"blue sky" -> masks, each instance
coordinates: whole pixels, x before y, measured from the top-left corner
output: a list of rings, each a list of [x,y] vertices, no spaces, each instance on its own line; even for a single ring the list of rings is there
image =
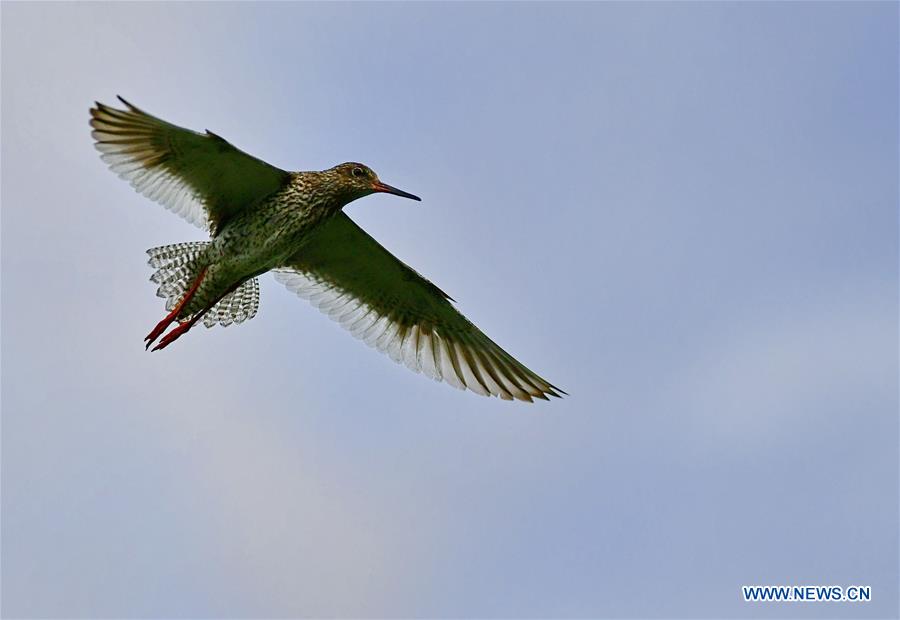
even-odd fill
[[[392,4],[2,4],[2,612],[5,617],[898,617],[898,9],[896,3]],[[284,169],[321,169],[346,160],[364,161],[390,183],[422,196],[422,204],[378,195],[350,205],[347,212],[379,241],[458,300],[460,309],[494,339],[572,396],[531,406],[477,397],[419,377],[361,344],[266,276],[259,316],[240,327],[195,330],[166,351],[148,355],[140,340],[164,314],[145,263],[145,248],[201,238],[201,232],[139,195],[104,168],[90,142],[87,109],[95,99],[111,103],[117,93],[172,122],[215,133]],[[871,585],[869,604],[745,604],[739,594],[743,584]]]

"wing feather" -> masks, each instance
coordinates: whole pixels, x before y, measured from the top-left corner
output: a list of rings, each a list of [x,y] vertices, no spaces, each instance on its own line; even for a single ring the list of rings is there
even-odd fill
[[[112,171],[131,184],[138,192],[155,201],[192,223],[216,233],[230,217],[281,188],[288,178],[289,173],[251,156],[236,148],[220,137],[208,131],[204,134],[176,126],[146,113],[120,98],[126,109],[121,110],[98,103],[90,110],[95,146]]]
[[[521,364],[491,340],[456,309],[447,294],[392,255],[341,212],[317,232],[314,237],[286,264],[275,271],[276,279],[299,296],[308,300],[358,338],[414,371],[463,389],[508,400],[516,399],[530,402],[535,398],[559,397],[563,392]]]

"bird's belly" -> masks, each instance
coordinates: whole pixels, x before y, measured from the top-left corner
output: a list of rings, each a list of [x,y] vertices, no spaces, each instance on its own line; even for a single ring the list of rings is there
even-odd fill
[[[223,231],[224,234],[216,238],[210,253],[211,262],[220,265],[220,269],[247,277],[261,273],[282,265],[302,247],[320,221],[300,223],[290,227],[273,227],[256,231],[252,233]]]
[[[238,288],[242,283],[273,268],[278,258],[272,258],[271,253],[247,247],[240,251],[224,253],[212,251],[208,255],[209,261],[206,266],[196,293],[181,313],[186,317],[205,310],[213,306],[226,295]]]
[[[300,249],[311,236],[317,226],[321,225],[328,218],[318,217],[292,218],[280,221],[276,217],[271,219],[257,218],[254,226],[235,222],[235,226],[226,226],[213,240],[207,254],[207,270],[195,297],[185,311],[185,315],[197,312],[216,302],[245,281],[287,263],[288,259]]]

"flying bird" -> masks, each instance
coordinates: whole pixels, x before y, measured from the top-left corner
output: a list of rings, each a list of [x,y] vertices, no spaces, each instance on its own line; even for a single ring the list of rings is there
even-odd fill
[[[148,250],[158,296],[165,298],[168,313],[144,339],[155,351],[167,347],[201,320],[207,327],[243,322],[256,316],[259,302],[258,276],[272,270],[277,280],[333,318],[354,335],[414,371],[482,395],[527,401],[565,394],[500,348],[456,309],[450,296],[391,254],[343,213],[344,205],[378,191],[418,201],[419,197],[382,182],[368,166],[348,161],[323,171],[287,172],[247,154],[212,132],[199,133],[168,123],[141,110],[120,97],[124,110],[98,103],[90,109],[92,136],[104,162],[137,191],[210,233],[210,241],[178,243]]]

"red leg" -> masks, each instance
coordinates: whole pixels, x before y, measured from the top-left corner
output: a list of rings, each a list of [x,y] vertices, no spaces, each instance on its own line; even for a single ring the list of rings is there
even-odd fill
[[[223,298],[235,290],[238,285],[235,285],[201,311],[197,313],[188,321],[182,323],[167,334],[151,351],[161,350],[176,340],[182,335],[191,329],[195,324],[202,317]]]
[[[188,321],[180,324],[166,335],[160,341],[151,351],[156,351],[164,348],[173,342],[182,335],[191,329],[195,323],[199,320],[206,311],[197,314]]]
[[[204,267],[190,288],[182,299],[170,313],[161,321],[157,325],[145,338],[146,346],[145,348],[149,348],[152,343],[175,321],[183,308],[192,298],[196,292],[208,269]]]

